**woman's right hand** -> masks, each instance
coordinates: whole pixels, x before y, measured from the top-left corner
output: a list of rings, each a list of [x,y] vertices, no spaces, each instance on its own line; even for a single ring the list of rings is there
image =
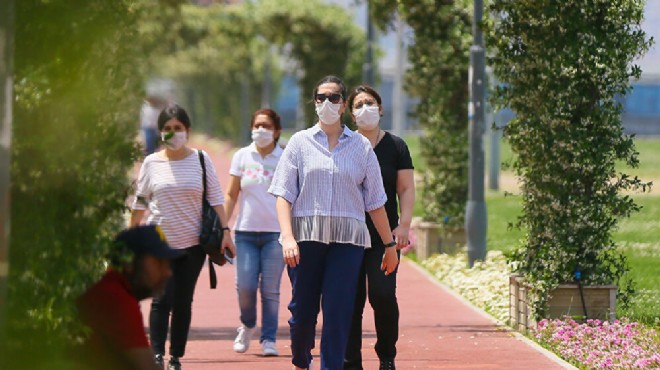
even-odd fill
[[[291,236],[292,237],[283,237],[282,241],[282,245],[283,257],[285,262],[288,266],[293,268],[299,264],[300,258],[300,254],[299,247],[295,239]]]

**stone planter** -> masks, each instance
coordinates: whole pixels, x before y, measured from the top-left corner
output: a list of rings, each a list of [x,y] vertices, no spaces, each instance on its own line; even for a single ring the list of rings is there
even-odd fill
[[[455,253],[466,245],[466,236],[464,228],[447,228],[444,224],[438,223],[421,221],[417,220],[413,225],[417,239],[415,250],[416,255],[419,261],[426,259],[434,254],[442,253],[451,254]]]
[[[578,285],[574,284],[561,284],[550,292],[551,297],[548,302],[548,318],[561,318],[565,316],[577,317],[613,321],[616,316],[616,302],[617,286],[613,285],[589,286],[583,286],[583,292],[587,315],[585,315]],[[529,287],[521,276],[513,274],[509,276],[510,284],[510,312],[509,316],[510,324],[514,329],[523,332],[535,327],[537,323],[534,319],[534,313],[528,301]]]

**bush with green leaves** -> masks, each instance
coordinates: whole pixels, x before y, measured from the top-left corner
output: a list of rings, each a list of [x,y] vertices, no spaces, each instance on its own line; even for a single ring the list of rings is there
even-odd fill
[[[424,136],[420,139],[421,151],[425,164],[422,193],[425,220],[442,223],[452,227],[463,227],[468,191],[468,103],[469,99],[468,82],[469,50],[472,40],[471,32],[472,16],[471,0],[459,0],[442,2],[430,1],[405,0],[401,1],[386,1],[373,4],[375,17],[382,24],[388,21],[395,10],[399,11],[403,20],[414,30],[415,39],[409,49],[409,59],[412,65],[406,74],[406,91],[421,99],[416,109],[416,116],[424,131]]]
[[[639,209],[627,191],[644,191],[649,184],[615,170],[615,162],[621,161],[632,167],[637,166],[638,160],[632,137],[624,134],[621,122],[622,106],[619,99],[630,91],[630,80],[640,76],[641,69],[632,62],[648,49],[651,42],[639,26],[643,16],[643,2],[635,0],[601,0],[550,2],[511,0],[491,0],[490,11],[497,17],[490,29],[487,45],[494,52],[490,62],[501,85],[496,90],[496,105],[510,108],[517,114],[504,131],[515,154],[514,168],[521,181],[523,210],[516,225],[527,231],[522,243],[512,256],[516,272],[522,274],[532,286],[537,317],[544,316],[549,292],[559,284],[575,282],[575,272],[580,271],[583,284],[618,284],[620,302],[625,304],[633,289],[632,282],[625,276],[629,268],[625,258],[612,239],[612,233],[620,219]]]
[[[103,273],[103,261],[113,236],[123,225],[123,213],[129,187],[128,172],[140,154],[135,141],[137,131],[137,118],[143,95],[143,73],[148,65],[144,50],[136,40],[140,20],[157,16],[144,13],[147,8],[160,9],[173,1],[143,0],[128,1],[82,0],[16,0],[15,57],[15,95],[11,175],[11,219],[7,338],[0,346],[3,367],[14,368],[67,368],[57,362],[64,348],[76,343],[84,334],[75,309],[75,299],[91,282]]]

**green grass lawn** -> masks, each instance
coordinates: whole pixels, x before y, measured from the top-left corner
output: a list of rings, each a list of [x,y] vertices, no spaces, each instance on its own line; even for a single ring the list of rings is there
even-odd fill
[[[620,220],[618,229],[614,232],[613,237],[628,259],[631,267],[630,275],[636,283],[637,292],[634,298],[633,305],[627,310],[620,309],[617,315],[630,317],[631,319],[660,326],[660,194],[647,195],[640,194],[634,196],[635,201],[642,206],[641,211],[632,215],[629,219]],[[521,197],[514,195],[505,196],[503,192],[487,191],[486,198],[488,217],[487,248],[491,250],[510,251],[519,245],[524,235],[524,231],[509,228],[509,224],[516,222],[521,210]],[[652,139],[636,139],[636,147],[639,152],[640,166],[634,170],[619,164],[618,169],[647,181],[660,178],[660,138]],[[419,155],[419,139],[414,137],[406,137],[416,169],[423,172],[424,165]],[[502,141],[501,150],[502,161],[512,160],[513,155],[508,145]],[[415,216],[422,216],[423,208],[417,196],[418,201],[415,207]],[[489,154],[487,145],[484,154]]]

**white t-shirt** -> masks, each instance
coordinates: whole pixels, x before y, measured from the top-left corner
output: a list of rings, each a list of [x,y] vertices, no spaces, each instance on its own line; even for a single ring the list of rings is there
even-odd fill
[[[140,114],[140,127],[144,129],[157,129],[158,125],[157,126],[158,117],[162,109],[153,106],[148,102],[145,101],[141,109]]]
[[[146,157],[138,175],[136,195],[132,206],[133,210],[144,210],[149,209],[148,224],[160,225],[171,247],[177,249],[190,247],[199,244],[199,234],[201,226],[202,198],[203,189],[201,165],[199,159],[198,153],[195,149],[188,157],[180,160],[169,160],[163,157],[159,151]],[[204,153],[207,181],[207,198],[212,206],[224,204],[224,197],[219,183],[214,165],[208,155]]]
[[[277,143],[275,149],[264,158],[258,152],[254,142],[248,146],[241,148],[234,154],[230,169],[230,175],[240,177],[240,183],[241,189],[237,203],[239,211],[234,229],[238,231],[267,232],[280,232],[276,209],[276,198],[267,192],[283,150]]]

